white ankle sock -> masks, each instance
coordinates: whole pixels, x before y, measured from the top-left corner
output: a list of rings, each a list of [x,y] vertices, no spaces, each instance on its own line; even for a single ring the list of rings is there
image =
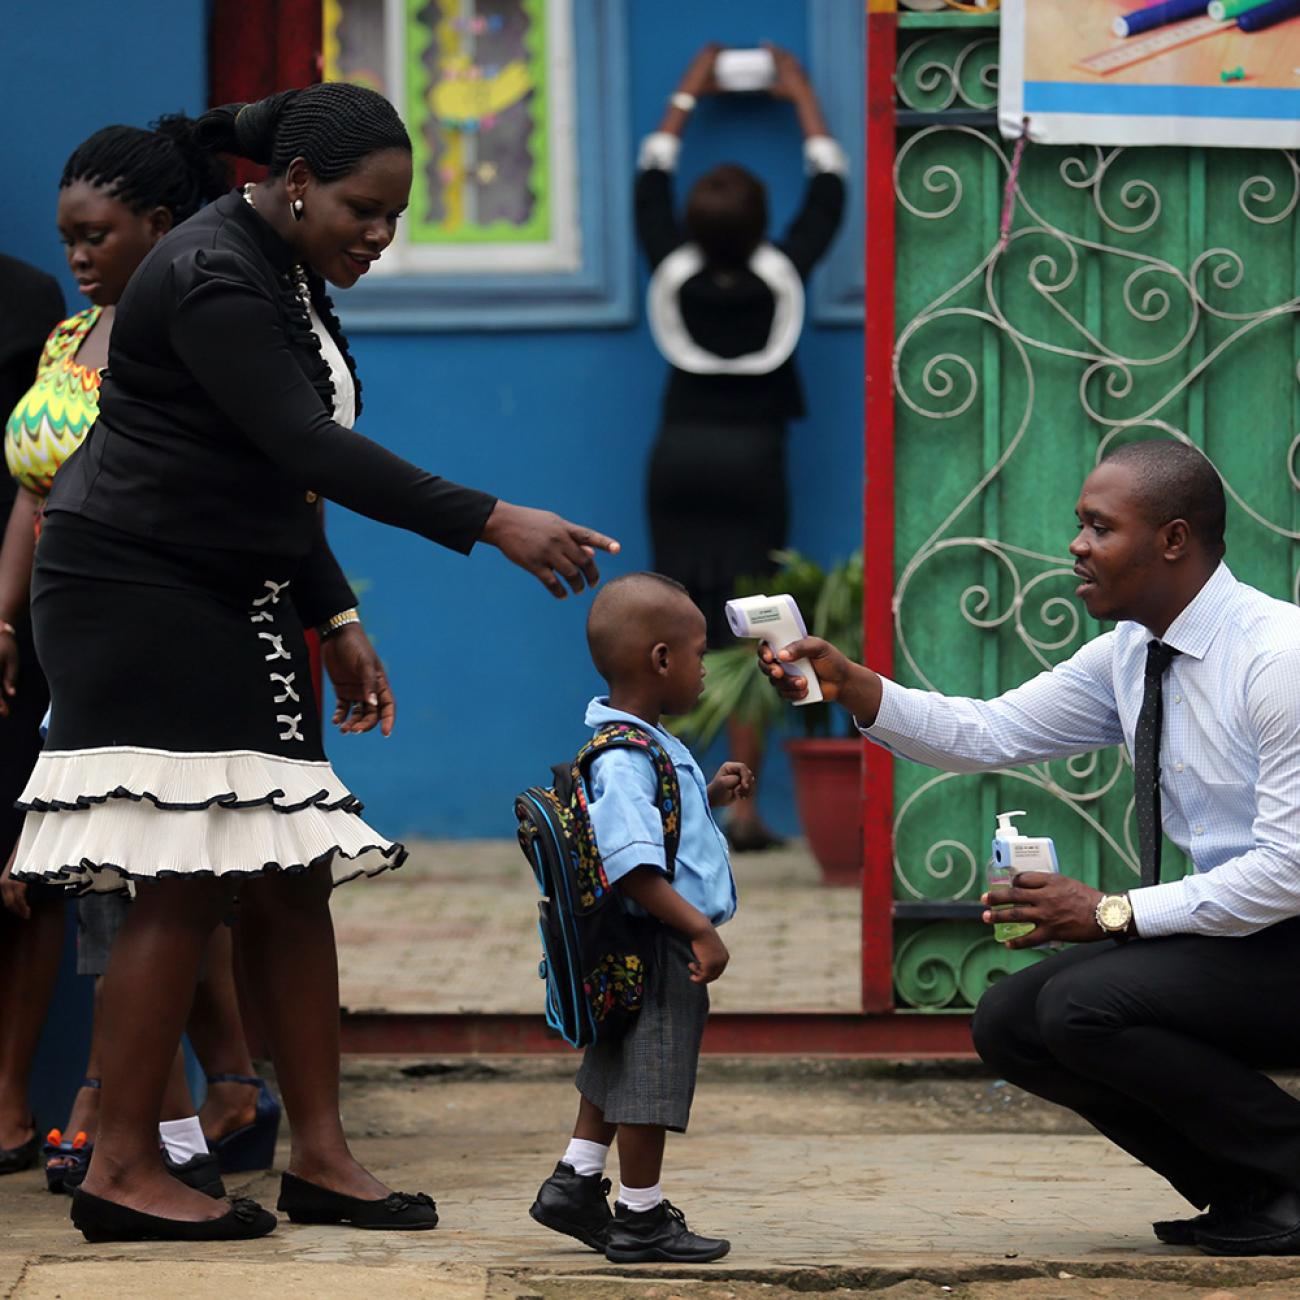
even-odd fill
[[[663,1201],[661,1183],[645,1188],[632,1188],[621,1182],[617,1202],[633,1212],[644,1212],[654,1209]]]
[[[169,1156],[175,1163],[184,1163],[195,1156],[209,1153],[198,1116],[194,1116],[178,1120],[159,1122],[159,1134]]]
[[[573,1168],[578,1175],[587,1176],[603,1173],[609,1153],[610,1146],[582,1139],[572,1138],[569,1142],[562,1159]]]

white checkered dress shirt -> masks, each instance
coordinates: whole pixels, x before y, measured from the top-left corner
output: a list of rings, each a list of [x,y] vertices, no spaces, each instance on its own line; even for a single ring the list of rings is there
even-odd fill
[[[1223,563],[1170,626],[1162,640],[1179,651],[1164,681],[1164,721],[1160,752],[1163,831],[1192,859],[1196,872],[1184,879],[1130,891],[1138,933],[1147,936],[1187,933],[1223,936],[1245,935],[1300,914],[1300,610],[1237,581]],[[862,734],[900,755],[947,771],[972,772],[1064,757],[1124,742],[1131,751],[1142,696],[1146,645],[1152,634],[1138,623],[1122,622],[1049,671],[989,702],[904,688],[886,678],[878,718]]]

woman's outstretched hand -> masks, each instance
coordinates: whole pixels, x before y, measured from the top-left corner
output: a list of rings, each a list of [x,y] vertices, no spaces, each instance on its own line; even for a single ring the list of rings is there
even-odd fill
[[[354,622],[333,633],[321,641],[321,661],[334,689],[337,704],[331,721],[344,733],[362,733],[379,726],[384,737],[391,734],[395,721],[395,701],[381,661],[360,624]]]
[[[534,576],[558,599],[566,598],[565,582],[576,594],[598,583],[600,576],[594,557],[596,549],[617,555],[621,547],[619,542],[590,528],[569,522],[552,512],[498,501],[484,527],[481,540],[496,547],[510,560]]]

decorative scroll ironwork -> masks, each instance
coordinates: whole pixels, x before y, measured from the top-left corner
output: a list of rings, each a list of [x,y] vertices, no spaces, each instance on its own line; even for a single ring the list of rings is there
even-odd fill
[[[1286,152],[1030,147],[1014,193],[1015,221],[1003,246],[997,219],[1011,153],[990,131],[938,123],[901,137],[893,174],[899,213],[899,331],[893,363],[898,422],[898,548],[894,610],[900,677],[909,684],[961,694],[990,696],[1067,657],[1097,631],[1073,597],[1072,561],[1065,548],[1074,496],[1085,470],[1118,441],[1163,436],[1198,445],[1217,464],[1228,492],[1234,570],[1248,581],[1300,601],[1300,473],[1299,250],[1300,163]],[[1128,887],[1138,871],[1126,756],[1119,749],[987,775],[959,775],[900,765],[895,805],[895,894],[906,899],[973,900],[981,892],[993,808],[1030,807],[1036,832],[1056,835],[1063,866],[1108,887]],[[933,1008],[969,1006],[1008,967],[980,925],[938,921],[911,929],[896,948],[896,988],[903,1003]],[[898,96],[908,107],[972,106],[966,87],[982,41],[947,33],[916,40],[899,57]],[[980,86],[996,87],[996,67],[978,73]]]
[[[905,47],[898,60],[895,76],[896,93],[903,106],[920,111],[940,111],[956,107],[975,110],[995,111],[997,104],[997,36],[986,36],[973,41],[959,33],[943,31],[914,41]]]

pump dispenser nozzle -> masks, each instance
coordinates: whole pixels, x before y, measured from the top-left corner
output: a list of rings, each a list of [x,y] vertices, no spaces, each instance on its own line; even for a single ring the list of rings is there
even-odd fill
[[[1018,837],[1019,832],[1012,822],[1012,818],[1027,816],[1026,810],[1014,810],[997,814],[997,833],[999,837],[1008,839]]]

